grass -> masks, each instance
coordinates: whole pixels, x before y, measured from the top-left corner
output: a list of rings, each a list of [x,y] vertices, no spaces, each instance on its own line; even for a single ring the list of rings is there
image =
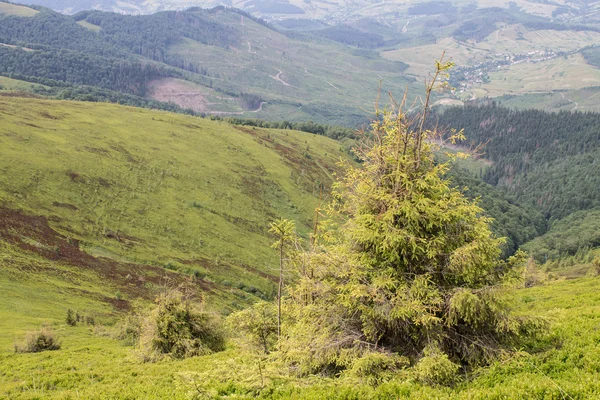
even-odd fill
[[[381,52],[384,58],[405,62],[410,66],[407,72],[422,77],[427,75],[427,62],[440,56],[445,51],[446,57],[453,60],[459,67],[472,66],[494,60],[505,54],[526,54],[536,51],[572,52],[597,43],[600,38],[600,33],[584,31],[554,31],[529,29],[519,24],[503,26],[480,42],[459,42],[450,37],[439,38],[437,43]],[[487,97],[497,97],[505,95],[527,95],[521,102],[532,107],[541,107],[538,103],[528,101],[533,97],[561,90],[580,90],[599,85],[600,73],[597,69],[586,63],[581,54],[572,54],[566,58],[561,57],[538,63],[524,63],[512,65],[489,73],[490,83],[474,86],[461,96],[464,99]],[[561,97],[554,98],[549,105],[546,101],[543,106],[552,110],[571,109],[578,105],[578,101],[570,102]],[[581,105],[594,108],[598,106],[598,98],[592,98],[587,102],[582,99]]]
[[[55,234],[46,232],[33,237],[24,229],[21,248],[32,244],[39,253],[49,258],[51,250],[78,240],[78,248],[116,264],[117,274],[124,280],[126,268],[141,268],[139,275],[144,276],[144,265],[178,270],[201,277],[209,296],[224,307],[240,307],[252,298],[251,293],[269,297],[273,295],[276,259],[267,230],[269,222],[281,216],[296,220],[300,233],[305,235],[311,228],[314,209],[318,203],[319,184],[330,185],[337,160],[343,156],[339,143],[327,138],[299,132],[233,127],[225,123],[174,114],[96,103],[84,103],[0,97],[0,172],[0,204],[10,210],[20,209],[24,214],[44,217],[61,238],[44,239]],[[77,253],[76,265],[86,255]],[[149,268],[147,274],[158,274]]]
[[[600,87],[587,87],[582,89],[558,91],[547,93],[536,93],[520,95],[509,95],[501,96],[497,98],[502,104],[508,107],[513,107],[521,109],[529,109],[534,108],[549,111],[557,111],[561,110],[570,111],[598,111],[600,107],[599,101]]]
[[[81,20],[76,22],[78,23],[78,24],[85,28],[97,33],[98,32],[100,32],[102,28],[99,26],[91,23],[85,20]]]
[[[0,12],[7,15],[11,15],[23,17],[30,17],[36,15],[39,11],[33,9],[28,7],[13,4],[2,2],[0,2]]]
[[[261,389],[261,380],[257,365],[257,356],[247,352],[232,341],[226,351],[209,356],[147,364],[140,363],[133,354],[135,349],[118,340],[95,334],[90,326],[68,327],[63,320],[68,307],[99,315],[102,323],[111,325],[116,317],[100,302],[81,303],[82,299],[74,292],[61,290],[60,278],[46,277],[38,281],[44,275],[32,275],[28,281],[17,280],[4,297],[11,301],[0,303],[0,383],[0,396],[15,399],[56,399],[75,398],[104,399],[162,398],[189,399],[205,391],[214,398],[317,399],[358,399],[362,398],[385,399],[401,398],[422,399],[447,399],[596,398],[600,392],[600,353],[597,344],[600,339],[600,279],[589,278],[556,282],[543,286],[518,290],[512,295],[518,310],[549,318],[552,327],[549,336],[526,347],[529,353],[519,352],[492,365],[478,370],[453,388],[423,386],[411,379],[395,380],[374,388],[349,376],[338,378],[297,378],[287,375],[285,368],[269,363],[262,365],[265,388]],[[51,325],[62,343],[60,351],[31,354],[13,353],[13,342],[23,338],[26,331],[35,329],[45,322]],[[0,279],[5,289],[6,269],[2,268]]]
[[[0,396],[12,399],[106,399],[218,398],[313,399],[390,399],[395,398],[444,399],[596,398],[600,393],[600,278],[587,278],[553,282],[545,286],[517,290],[511,294],[518,312],[543,316],[551,320],[551,333],[488,367],[477,369],[452,388],[423,386],[408,373],[375,388],[351,376],[295,378],[284,366],[260,360],[231,339],[225,352],[182,360],[143,364],[136,357],[134,348],[108,334],[134,299],[144,302],[166,288],[184,285],[207,296],[210,309],[224,311],[243,306],[255,298],[234,285],[241,282],[267,291],[273,285],[267,277],[276,261],[264,228],[269,219],[280,215],[297,220],[300,230],[306,234],[316,201],[315,182],[328,180],[335,161],[341,156],[338,142],[299,132],[244,128],[182,115],[103,104],[0,97],[0,293]],[[26,332],[38,330],[43,324],[52,328],[63,347],[57,351],[28,354],[14,352],[14,345],[23,342]],[[64,321],[68,308],[94,318],[99,327],[80,324],[72,328]],[[191,280],[162,266],[202,273],[200,280]]]
[[[575,54],[565,58],[557,58],[551,61],[536,64],[524,63],[512,66],[508,69],[490,73],[491,83],[480,86],[488,96],[493,97],[509,94],[517,94],[537,91],[542,92],[561,89],[565,90],[580,89],[590,86],[600,86],[600,71],[585,62],[581,54]]]
[[[14,79],[2,76],[0,76],[0,90],[18,90],[16,91],[24,90],[28,90],[34,87],[39,86],[45,87],[44,86],[24,81]]]

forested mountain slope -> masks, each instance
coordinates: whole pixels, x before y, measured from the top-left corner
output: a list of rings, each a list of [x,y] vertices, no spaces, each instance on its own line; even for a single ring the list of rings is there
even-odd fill
[[[0,9],[0,74],[14,78],[46,85],[51,89],[37,89],[39,93],[70,99],[110,99],[129,104],[174,109],[175,105],[200,113],[224,115],[242,115],[277,120],[313,120],[317,122],[355,126],[366,121],[370,111],[364,107],[375,99],[380,80],[384,81],[384,89],[400,95],[406,87],[417,85],[413,78],[404,76],[405,64],[380,58],[377,53],[365,53],[334,41],[282,34],[264,22],[243,12],[220,7],[210,10],[195,8],[178,12],[172,11],[140,16],[123,15],[96,11],[87,11],[71,16],[62,15],[48,9],[39,8],[26,15],[11,8]],[[81,84],[92,88],[82,92]]]
[[[475,146],[485,142],[484,157],[492,163],[481,170],[480,174],[487,183],[504,190],[521,203],[541,211],[550,224],[562,219],[561,224],[551,228],[552,236],[566,230],[579,230],[581,234],[575,239],[564,240],[561,244],[552,239],[553,245],[544,244],[544,252],[557,256],[561,254],[574,254],[579,248],[598,246],[597,239],[584,233],[591,231],[580,223],[591,223],[595,214],[591,213],[585,217],[587,211],[597,209],[600,205],[600,114],[594,113],[569,112],[549,113],[536,110],[513,110],[492,104],[475,106],[451,107],[437,114],[435,121],[439,126],[464,129],[468,146]],[[579,217],[566,219],[575,212]],[[570,227],[568,220],[575,224]]]

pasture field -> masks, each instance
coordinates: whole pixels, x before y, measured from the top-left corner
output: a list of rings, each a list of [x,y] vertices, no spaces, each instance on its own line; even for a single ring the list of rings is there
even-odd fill
[[[33,9],[28,7],[19,5],[2,2],[0,2],[0,13],[8,15],[13,15],[23,17],[30,17],[36,15],[39,11]]]
[[[101,31],[101,27],[97,25],[91,23],[85,20],[81,20],[76,22],[83,27],[88,29],[94,32],[99,32]]]
[[[137,271],[128,278],[144,289],[147,274],[163,276],[165,270],[171,269],[194,275],[216,303],[225,308],[240,307],[256,296],[269,297],[273,294],[277,262],[267,230],[270,222],[282,216],[295,220],[302,235],[310,231],[321,185],[329,187],[336,164],[344,156],[339,142],[307,133],[232,126],[225,123],[181,115],[99,103],[86,103],[0,97],[0,206],[8,210],[4,222],[15,219],[13,212],[23,213],[22,218],[43,218],[35,224],[47,224],[47,234],[55,239],[26,238],[32,223],[19,223],[25,239],[19,239],[22,247],[33,246],[47,258],[46,251],[64,246],[71,249],[57,259],[104,269],[87,256],[95,256],[117,269],[120,279],[128,276],[122,272],[130,268]],[[122,296],[133,298],[135,294],[124,292]],[[150,286],[161,284],[158,278]]]
[[[543,286],[518,290],[512,295],[518,310],[547,317],[551,324],[551,332],[544,338],[533,342],[488,367],[482,367],[467,375],[454,387],[432,387],[419,384],[406,373],[375,388],[354,377],[343,375],[337,378],[312,377],[296,378],[283,367],[246,349],[241,342],[231,339],[226,351],[211,355],[180,360],[167,360],[155,363],[142,363],[136,356],[136,349],[126,341],[116,339],[111,334],[117,321],[125,316],[123,311],[117,312],[105,302],[83,297],[82,287],[72,284],[75,277],[83,278],[86,283],[83,288],[99,295],[107,294],[106,283],[87,272],[49,265],[31,255],[23,255],[19,250],[19,262],[13,262],[5,256],[0,259],[0,287],[7,301],[0,302],[0,396],[12,399],[99,399],[170,398],[177,399],[228,398],[245,399],[257,398],[270,399],[394,399],[399,397],[410,399],[448,399],[595,398],[600,392],[600,375],[598,342],[600,338],[600,279],[588,278],[554,282]],[[13,345],[21,341],[25,332],[39,328],[42,323],[52,327],[62,343],[61,350],[32,354],[13,353]],[[81,324],[73,328],[64,323],[67,307],[96,319],[96,326]],[[12,254],[10,248],[2,244],[2,254]],[[260,361],[262,368],[262,380],[258,367]]]
[[[562,57],[550,61],[538,63],[523,63],[490,73],[491,82],[481,85],[481,89],[490,97],[494,97],[509,94],[519,94],[531,92],[546,92],[554,90],[561,90],[582,89],[587,87],[600,85],[600,71],[585,62],[582,54],[575,54],[566,58]]]
[[[18,80],[2,76],[0,76],[0,90],[28,90],[36,86],[44,86],[42,85],[36,84],[20,80]]]

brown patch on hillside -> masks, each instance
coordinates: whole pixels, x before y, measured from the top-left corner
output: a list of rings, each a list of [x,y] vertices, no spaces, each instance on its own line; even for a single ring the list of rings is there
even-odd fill
[[[198,112],[205,112],[209,111],[207,98],[189,83],[185,81],[173,78],[155,79],[147,84],[147,92],[149,97],[155,100],[163,102],[171,102],[183,108],[188,108]]]
[[[327,165],[319,166],[316,161],[310,157],[310,151],[299,148],[297,146],[291,147],[282,144],[280,140],[275,140],[269,136],[267,132],[259,128],[250,128],[243,126],[233,126],[236,130],[253,136],[257,142],[272,149],[280,155],[283,161],[293,172],[296,177],[296,184],[301,185],[308,191],[313,191],[315,182],[320,182],[325,185],[328,190],[332,180],[328,174],[335,170],[334,166]]]
[[[78,209],[78,207],[74,205],[68,203],[64,203],[56,202],[56,201],[52,203],[53,206],[63,208],[69,209],[75,211],[79,210]]]
[[[279,279],[277,276],[271,275],[265,272],[258,269],[242,263],[242,267],[249,272],[260,276],[273,282],[277,283]]]
[[[102,281],[134,298],[140,297],[150,300],[154,298],[156,293],[149,289],[147,283],[160,287],[167,283],[171,287],[183,286],[193,290],[212,291],[214,287],[213,283],[197,280],[193,280],[183,275],[171,272],[159,267],[154,266],[120,262],[102,257],[95,257],[79,249],[79,241],[62,235],[50,227],[46,217],[27,215],[21,211],[0,207],[0,239],[16,246],[23,250],[36,254],[46,259],[63,264],[94,271]],[[109,302],[119,309],[128,309],[129,305],[126,301],[103,297],[99,300]],[[51,273],[51,267],[44,271],[35,271],[41,273]],[[25,270],[28,266],[22,266]]]

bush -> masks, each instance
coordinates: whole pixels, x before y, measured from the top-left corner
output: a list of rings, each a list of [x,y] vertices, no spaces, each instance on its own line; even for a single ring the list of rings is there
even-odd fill
[[[449,359],[447,354],[443,353],[438,348],[432,347],[424,349],[424,355],[415,366],[414,371],[418,380],[426,384],[433,385],[452,385],[457,379],[457,373],[460,367]]]
[[[72,309],[68,309],[67,312],[65,321],[67,325],[71,326],[75,326],[77,322],[78,318],[76,318],[75,314]]]
[[[600,276],[600,258],[595,258],[592,263],[588,271],[587,275],[591,277],[596,277]]]
[[[393,354],[374,352],[366,354],[355,361],[350,371],[351,374],[363,380],[368,384],[372,386],[376,386],[388,381],[398,374],[400,370],[408,366],[409,362],[408,358]]]
[[[141,321],[139,335],[139,341],[141,354],[143,361],[153,361],[168,356],[175,358],[185,358],[200,355],[204,355],[224,349],[224,337],[220,328],[212,315],[201,311],[196,307],[179,292],[175,291],[157,296],[155,308],[145,317]]]
[[[278,327],[277,322],[277,310],[274,304],[262,301],[255,304],[251,307],[233,314],[227,318],[227,327],[235,334],[242,335],[250,344],[266,354],[273,350],[276,344]]]
[[[62,344],[57,339],[53,331],[50,327],[44,326],[38,331],[26,333],[25,343],[21,345],[15,345],[15,352],[22,353],[35,353],[45,351],[59,350]]]

